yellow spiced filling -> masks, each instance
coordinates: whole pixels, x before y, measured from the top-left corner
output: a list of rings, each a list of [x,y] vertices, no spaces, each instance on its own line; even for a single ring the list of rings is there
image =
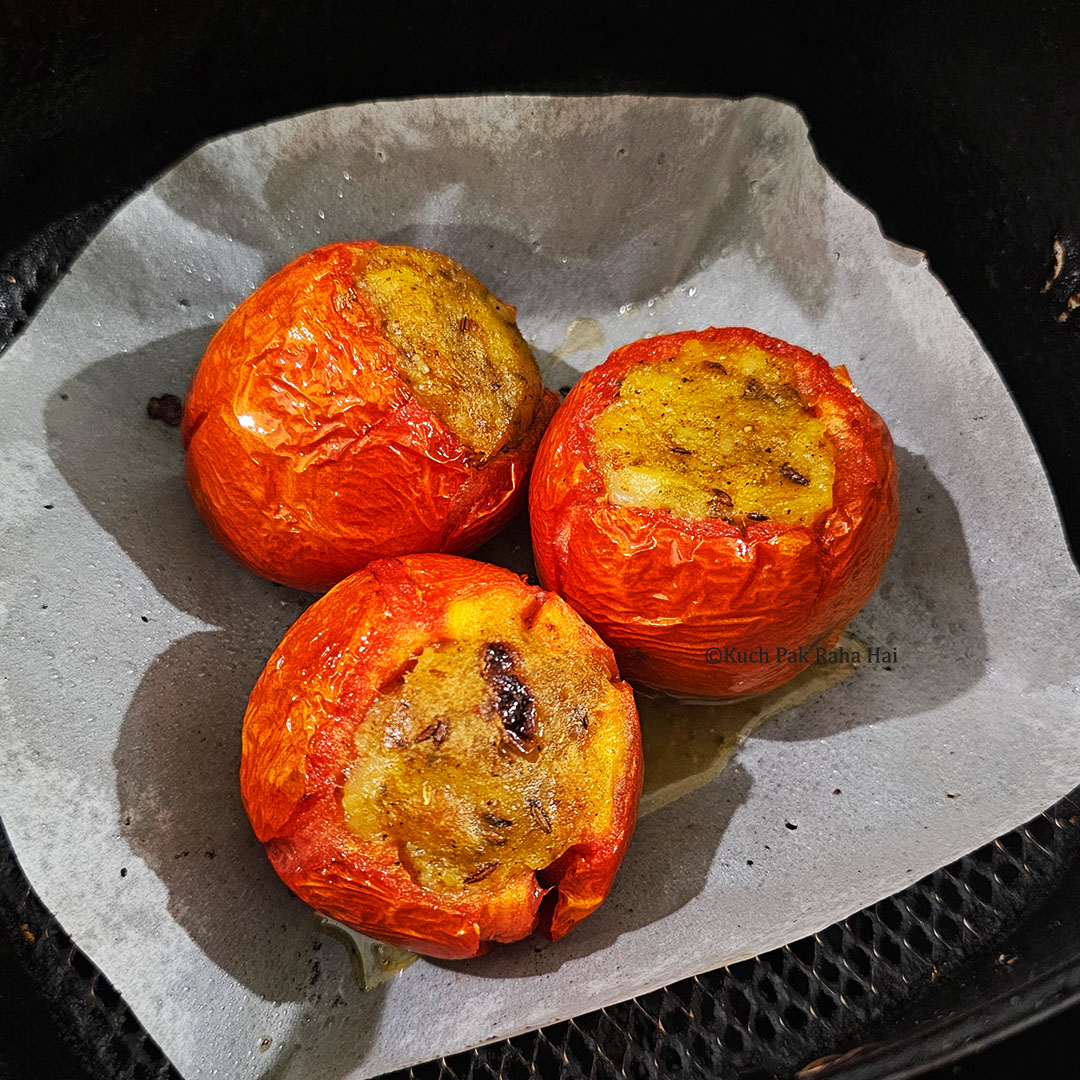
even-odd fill
[[[479,280],[445,255],[413,248],[381,245],[368,252],[366,269],[356,282],[384,318],[383,332],[398,352],[398,369],[422,404],[432,410],[467,447],[486,459],[505,446],[518,443],[531,423],[542,394],[541,377],[531,351],[515,325],[515,309],[494,297]]]
[[[546,868],[585,831],[603,835],[612,822],[611,794],[625,768],[625,735],[615,689],[597,658],[573,647],[575,630],[553,602],[522,610],[520,596],[495,595],[457,601],[449,608],[449,640],[431,643],[404,661],[403,670],[371,705],[357,731],[355,755],[341,797],[348,829],[368,842],[389,847],[397,860],[421,886],[442,890],[497,889],[511,878]]]
[[[815,416],[794,385],[790,363],[751,345],[723,346],[690,339],[669,359],[634,366],[623,381],[618,396],[597,419],[594,438],[609,497],[614,504],[669,511],[676,516],[699,519],[716,518],[735,521],[778,520],[792,524],[808,523],[833,504],[834,448],[823,421]]]

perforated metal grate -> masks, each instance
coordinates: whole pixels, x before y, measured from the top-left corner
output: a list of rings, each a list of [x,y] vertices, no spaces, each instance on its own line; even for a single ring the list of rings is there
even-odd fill
[[[519,1077],[560,1076],[570,1080],[606,1080],[610,1078],[735,1077],[745,1080],[789,1076],[815,1059],[845,1047],[882,1016],[931,990],[935,982],[993,943],[1018,918],[1022,910],[1046,894],[1075,855],[1080,834],[1068,799],[1044,815],[894,895],[819,933],[753,959],[676,983],[634,1000],[478,1050],[387,1075],[385,1080],[512,1080]]]
[[[813,936],[751,960],[685,980],[636,999],[476,1050],[386,1075],[387,1080],[517,1080],[536,1076],[588,1080],[690,1077],[787,1078],[812,1060],[850,1046],[874,1022],[931,991],[935,983],[987,948],[1044,898],[1075,859],[1080,842],[1072,797],[1067,797],[1045,814],[893,896]],[[89,1075],[131,1080],[171,1080],[179,1076],[112,987],[48,913],[27,884],[0,829],[0,911],[18,959],[56,1009],[62,1031]],[[0,352],[4,349],[111,208],[111,203],[65,219],[0,266]]]

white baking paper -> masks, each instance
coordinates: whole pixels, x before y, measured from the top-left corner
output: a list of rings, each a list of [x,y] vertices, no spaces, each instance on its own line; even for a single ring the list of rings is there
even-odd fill
[[[920,254],[885,241],[872,214],[837,186],[816,161],[800,114],[775,100],[501,97],[378,103],[319,112],[249,130],[205,145],[124,206],[86,250],[0,364],[0,722],[0,811],[22,865],[43,900],[119,991],[186,1078],[357,1079],[587,1011],[811,933],[885,896],[1028,819],[1080,783],[1079,584],[1036,451],[993,365]],[[646,335],[711,325],[746,324],[845,363],[863,395],[888,421],[898,446],[903,509],[899,537],[878,591],[851,629],[865,644],[896,651],[895,663],[875,663],[757,731],[721,776],[643,819],[608,903],[559,944],[531,940],[468,963],[419,962],[373,994],[357,990],[343,947],[316,931],[310,912],[279,883],[249,830],[236,789],[240,725],[248,691],[280,636],[310,598],[245,573],[212,543],[186,494],[177,432],[145,417],[149,396],[183,392],[210,334],[249,291],[292,257],[328,241],[367,238],[432,247],[455,257],[513,305],[553,388],[566,385],[617,346]]]

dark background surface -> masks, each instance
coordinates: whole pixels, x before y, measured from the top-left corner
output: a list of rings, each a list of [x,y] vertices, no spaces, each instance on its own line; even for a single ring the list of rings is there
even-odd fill
[[[888,236],[922,249],[983,341],[1017,400],[1050,473],[1074,554],[1080,541],[1080,447],[1073,427],[1080,410],[1080,303],[1070,319],[1068,302],[1080,289],[1080,78],[1076,77],[1080,26],[1073,4],[832,5],[824,11],[756,4],[728,10],[715,29],[704,8],[627,2],[614,9],[559,2],[515,10],[505,5],[454,2],[386,5],[253,2],[171,4],[61,0],[33,5],[11,0],[0,10],[0,268],[21,282],[0,297],[0,330],[17,331],[47,288],[51,262],[34,287],[23,288],[17,268],[52,244],[58,274],[70,240],[202,140],[229,130],[318,106],[375,98],[496,90],[681,93],[736,96],[761,93],[792,100],[806,113],[816,148],[833,175],[876,211]],[[56,1015],[18,925],[0,928],[0,1076],[81,1076],[55,1031]],[[1053,1055],[1075,1045],[1075,1007],[1061,1018],[984,1053],[958,1075],[1011,1075],[1015,1067],[1050,1074]],[[1049,940],[1058,932],[1036,911],[1024,932]],[[1045,292],[1057,236],[1065,253],[1063,272]],[[1002,511],[1008,513],[1008,477],[1002,478]],[[977,979],[964,992],[978,997]]]

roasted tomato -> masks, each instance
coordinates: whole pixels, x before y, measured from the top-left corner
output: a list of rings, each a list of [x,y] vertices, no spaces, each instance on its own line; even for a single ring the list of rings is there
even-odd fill
[[[579,381],[549,427],[535,461],[530,501],[534,552],[542,585],[563,595],[613,648],[623,677],[673,692],[708,697],[743,696],[775,688],[815,659],[817,648],[831,645],[872,594],[898,528],[898,488],[892,441],[883,420],[856,394],[843,367],[832,369],[822,357],[744,328],[713,329],[648,338],[620,349]]]
[[[244,722],[240,788],[255,831],[284,882],[312,907],[380,940],[434,956],[463,959],[539,931],[558,939],[599,905],[608,893],[635,823],[642,773],[640,732],[632,691],[619,677],[611,652],[561,597],[528,584],[508,570],[452,556],[433,554],[374,561],[336,586],[302,615],[275,651],[252,694]]]
[[[322,591],[376,557],[425,551],[468,552],[496,533],[524,504],[528,468],[558,398],[543,389],[535,360],[515,324],[515,309],[492,296],[479,281],[451,259],[435,252],[365,242],[327,246],[301,257],[272,276],[228,317],[207,348],[185,404],[182,432],[189,486],[199,511],[220,543],[242,564],[261,575],[298,588]]]

